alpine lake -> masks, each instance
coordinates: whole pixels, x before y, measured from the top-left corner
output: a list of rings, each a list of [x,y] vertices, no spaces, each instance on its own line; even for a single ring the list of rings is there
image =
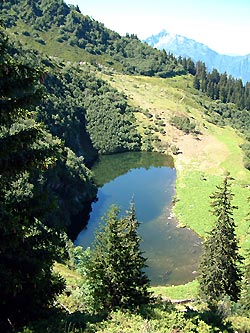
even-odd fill
[[[99,160],[92,168],[95,176],[95,181],[98,186],[98,200],[92,204],[92,211],[87,225],[79,234],[75,242],[76,245],[80,245],[84,248],[91,247],[94,240],[95,233],[102,221],[102,217],[108,212],[113,203],[121,209],[121,215],[125,215],[130,206],[131,201],[135,203],[136,215],[140,223],[138,231],[142,239],[141,246],[148,267],[144,268],[151,281],[151,286],[164,285],[177,285],[186,283],[195,279],[201,248],[201,239],[190,229],[177,227],[177,222],[172,213],[172,209],[175,191],[176,172],[172,157],[160,153],[138,152],[131,152],[118,154],[101,156]]]

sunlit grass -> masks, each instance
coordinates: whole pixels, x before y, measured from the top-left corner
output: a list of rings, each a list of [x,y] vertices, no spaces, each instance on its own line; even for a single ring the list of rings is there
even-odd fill
[[[188,283],[184,285],[173,286],[167,287],[161,286],[155,287],[151,287],[150,291],[152,291],[154,295],[161,296],[168,299],[175,300],[187,300],[197,298],[198,294],[198,289],[199,285],[197,280],[193,280],[193,281]]]

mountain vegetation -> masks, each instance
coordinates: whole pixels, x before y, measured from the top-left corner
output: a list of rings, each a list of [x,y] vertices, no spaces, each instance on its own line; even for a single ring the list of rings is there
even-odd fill
[[[0,3],[1,16],[0,45],[0,171],[0,297],[0,325],[3,330],[17,333],[66,332],[181,332],[247,332],[249,324],[248,304],[249,251],[245,251],[249,226],[246,222],[249,171],[243,169],[241,146],[248,156],[249,148],[247,134],[249,128],[248,85],[241,85],[240,81],[227,77],[226,82],[230,82],[235,100],[220,100],[221,93],[211,95],[201,86],[213,86],[215,92],[218,83],[213,82],[216,72],[208,73],[203,63],[195,65],[190,58],[176,58],[171,54],[154,49],[142,42],[134,35],[121,36],[89,17],[82,15],[78,7],[66,5],[63,0],[8,0]],[[75,248],[67,236],[74,238],[78,230],[72,231],[78,223],[84,226],[83,215],[87,219],[92,201],[96,199],[97,188],[90,170],[94,161],[102,154],[142,150],[155,150],[174,153],[178,172],[176,206],[178,218],[188,217],[190,226],[205,238],[204,227],[211,231],[216,239],[225,241],[225,250],[233,244],[227,263],[222,262],[208,239],[205,248],[220,264],[221,282],[209,289],[204,282],[213,280],[215,272],[209,260],[202,263],[200,288],[206,300],[216,296],[216,310],[207,308],[207,303],[190,303],[182,312],[167,299],[150,295],[148,279],[143,270],[147,262],[140,250],[140,238],[137,232],[138,224],[133,205],[125,217],[120,218],[118,209],[113,207],[104,219],[105,225],[97,237],[94,250],[84,252]],[[240,205],[237,228],[232,218],[231,193],[226,185],[213,195],[215,214],[219,222],[214,226],[207,216],[207,193],[217,185],[226,167],[237,178],[234,186]],[[245,256],[243,277],[241,282],[241,272],[234,270],[231,279],[224,275],[240,261],[237,250],[239,243]],[[210,140],[205,153],[211,157],[209,146],[218,155],[208,164],[204,153],[199,165],[196,159],[200,146],[204,148],[206,140]],[[232,282],[233,286],[229,301],[224,299],[225,289]],[[187,144],[192,156],[187,161]],[[205,280],[206,269],[210,271],[209,280]],[[236,127],[241,136],[228,126]],[[241,241],[236,242],[235,229]],[[199,219],[199,226],[194,225]]]
[[[0,289],[1,297],[0,309],[1,313],[1,326],[5,331],[8,321],[11,325],[24,323],[31,317],[38,314],[46,306],[52,303],[56,295],[63,290],[64,284],[61,278],[53,274],[52,267],[54,260],[60,260],[63,239],[60,235],[60,230],[45,221],[46,211],[51,208],[47,200],[46,191],[42,191],[43,178],[44,170],[51,168],[58,158],[60,149],[60,142],[52,137],[35,118],[32,109],[33,105],[39,99],[40,91],[39,78],[42,74],[40,69],[31,66],[22,59],[16,60],[11,53],[11,49],[5,32],[1,29],[1,42],[0,46],[1,56],[0,72],[1,76],[1,148],[0,152],[1,160],[1,188],[0,192],[1,230],[1,243],[0,247],[1,259],[1,285]]]
[[[144,258],[140,249],[140,243],[141,239],[138,233],[139,222],[136,218],[135,208],[132,203],[130,209],[124,218],[119,217],[119,207],[113,206],[103,219],[104,223],[96,236],[93,250],[82,251],[81,248],[77,251],[77,268],[83,276],[84,282],[81,288],[83,297],[82,301],[90,312],[110,311],[118,308],[129,309],[148,304],[150,300],[149,285],[149,280],[144,271],[146,259]]]
[[[229,76],[225,73],[221,75],[215,68],[211,73],[207,72],[205,63],[197,62],[196,67],[196,71],[194,83],[195,88],[200,89],[204,92],[210,97],[215,100],[219,100],[223,103],[234,103],[239,110],[245,109],[250,110],[250,99],[249,95],[250,87],[250,83],[246,83],[244,86],[241,79],[236,79],[231,76]]]
[[[217,186],[217,191],[210,197],[212,201],[211,205],[213,209],[213,214],[217,217],[217,221],[210,233],[204,244],[203,252],[200,264],[200,274],[199,278],[200,282],[201,295],[206,298],[210,304],[219,300],[227,296],[234,301],[238,301],[240,294],[240,288],[241,274],[239,266],[241,262],[241,258],[238,252],[239,251],[238,244],[235,233],[235,223],[233,219],[233,211],[236,207],[232,206],[232,193],[230,189],[229,176],[226,176],[221,187]]]
[[[44,84],[47,89],[49,96],[40,107],[38,111],[39,116],[39,120],[45,123],[52,134],[59,137],[64,140],[65,144],[69,147],[79,156],[83,156],[88,163],[96,157],[98,153],[104,154],[132,150],[140,150],[141,144],[140,136],[133,125],[134,112],[136,111],[127,104],[126,97],[110,86],[104,81],[94,75],[87,66],[80,68],[73,66],[63,66],[59,72],[52,72],[48,74],[44,80]]]
[[[216,103],[212,103],[208,106],[205,105],[206,111],[211,117],[212,121],[220,125],[228,124],[241,131],[245,136],[246,142],[241,146],[245,153],[245,167],[249,169],[250,167],[250,147],[249,143],[250,119],[250,84],[248,81],[244,86],[241,79],[236,79],[231,76],[229,76],[225,73],[221,75],[215,68],[210,74],[206,69],[205,63],[198,61],[196,65],[196,72],[193,84],[196,89],[201,91],[212,99],[216,101]]]
[[[28,39],[34,39],[33,47],[41,51],[46,50],[46,53],[52,56],[61,55],[57,51],[65,48],[72,54],[63,59],[72,60],[73,47],[77,47],[77,52],[81,58],[86,58],[91,62],[97,62],[106,65],[119,69],[128,74],[157,75],[161,77],[169,77],[179,74],[184,74],[185,70],[177,63],[175,58],[169,55],[164,51],[160,51],[152,48],[146,44],[142,43],[135,35],[129,35],[122,37],[118,34],[104,27],[104,25],[87,16],[83,16],[80,12],[78,7],[72,6],[68,6],[62,1],[53,1],[43,0],[35,2],[34,1],[24,0],[17,2],[15,0],[2,2],[0,7],[6,26],[16,33],[24,42]],[[42,37],[50,35],[50,41]]]

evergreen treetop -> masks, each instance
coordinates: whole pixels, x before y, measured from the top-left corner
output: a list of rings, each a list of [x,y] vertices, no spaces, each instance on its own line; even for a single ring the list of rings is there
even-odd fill
[[[140,249],[140,243],[141,239],[137,231],[139,224],[138,220],[136,219],[134,206],[132,205],[124,218],[118,218],[120,211],[116,206],[112,206],[107,215],[103,219],[106,225],[102,225],[101,230],[97,233],[93,249],[88,257],[85,261],[80,260],[78,264],[84,275],[85,279],[83,290],[87,306],[94,311],[112,310],[118,307],[123,308],[133,308],[148,303],[150,299],[150,294],[148,290],[149,280],[144,271],[146,258],[145,260]]]
[[[230,176],[225,177],[221,186],[217,186],[217,190],[211,195],[211,201],[212,212],[216,219],[215,224],[204,243],[203,252],[201,259],[199,276],[201,296],[210,302],[222,300],[224,296],[229,296],[234,301],[238,300],[240,292],[240,286],[241,274],[239,264],[241,261],[241,257],[238,252],[239,249],[235,233],[235,224],[233,216],[233,210],[237,208],[231,204],[233,196],[231,189]]]

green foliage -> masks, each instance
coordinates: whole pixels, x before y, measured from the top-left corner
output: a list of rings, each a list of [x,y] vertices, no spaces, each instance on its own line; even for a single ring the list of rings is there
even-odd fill
[[[64,284],[61,278],[52,272],[52,263],[62,255],[61,249],[64,242],[59,230],[53,230],[43,223],[44,215],[49,208],[44,199],[44,195],[36,184],[40,182],[43,171],[55,163],[60,150],[60,143],[52,138],[36,120],[32,111],[41,93],[39,78],[42,74],[40,69],[34,67],[16,52],[13,57],[13,48],[9,42],[4,29],[0,27],[0,147],[0,234],[0,292],[1,296],[0,307],[0,325],[4,330],[11,325],[20,324],[33,316],[37,316],[42,310],[53,303],[56,295],[62,291]]]
[[[35,159],[37,153],[39,158],[44,156],[48,147],[56,145],[61,147],[56,157],[48,157],[42,165],[43,173],[37,172],[32,182],[36,182],[36,186],[43,195],[44,199],[53,210],[49,209],[44,217],[48,226],[67,227],[71,226],[72,222],[80,219],[76,216],[81,212],[81,219],[88,214],[91,201],[96,197],[96,188],[93,182],[91,173],[84,164],[93,160],[97,154],[85,130],[84,116],[81,105],[83,97],[79,99],[74,91],[79,90],[77,77],[73,80],[74,69],[68,76],[66,71],[50,60],[34,52],[24,51],[20,44],[15,44],[10,47],[9,52],[24,65],[28,64],[34,68],[34,79],[36,77],[35,94],[30,96],[28,87],[24,95],[19,88],[28,84],[28,79],[26,78],[19,82],[14,75],[5,76],[5,80],[0,83],[4,84],[3,91],[7,92],[7,88],[12,89],[18,94],[19,100],[24,106],[32,101],[36,106],[36,113],[34,113],[35,106],[26,119],[22,119],[11,125],[11,137],[2,138],[4,146],[1,163],[7,163],[4,159],[9,159],[7,171],[16,170],[20,165],[14,161],[23,160],[22,155],[26,140],[31,133],[37,130],[37,138],[42,138],[38,151],[34,145],[29,151]],[[12,145],[9,141],[25,125],[26,129],[19,138],[20,148],[11,154],[4,147]],[[35,123],[35,119],[47,125],[47,130],[64,141],[63,143],[44,130],[40,123]],[[5,107],[12,108],[11,103],[17,103],[17,97],[11,101],[5,102]],[[75,82],[67,90],[67,79]],[[53,169],[47,167],[53,164]],[[45,147],[42,152],[42,143]],[[1,136],[5,133],[3,128]],[[41,99],[43,93],[45,98]],[[18,113],[21,115],[21,108]],[[5,117],[6,113],[1,114]],[[47,66],[45,70],[44,64]]]
[[[85,166],[83,157],[77,157],[73,151],[66,147],[63,150],[61,155],[53,169],[48,169],[44,174],[44,179],[41,190],[46,191],[48,201],[53,203],[54,208],[52,211],[48,211],[45,219],[47,224],[51,226],[65,228],[70,236],[75,236],[75,232],[74,227],[77,227],[75,218],[80,212],[81,216],[81,228],[82,226],[82,221],[84,217],[89,211],[89,206],[90,204],[96,196],[97,190],[92,179],[92,172]]]
[[[193,87],[205,93],[215,101],[210,103],[209,105],[205,105],[206,110],[205,112],[210,118],[212,122],[220,126],[229,125],[239,130],[246,135],[246,144],[242,146],[245,154],[244,163],[246,168],[250,170],[250,158],[247,135],[248,135],[250,128],[250,84],[248,81],[244,86],[241,79],[235,79],[225,73],[221,74],[215,69],[210,73],[208,73],[204,63],[197,62],[196,69],[196,73],[194,77]]]
[[[42,321],[33,323],[17,333],[42,333],[46,332],[61,333],[122,333],[120,332],[133,333],[137,332],[142,333],[161,333],[172,332],[195,333],[216,333],[214,332],[232,333],[235,331],[230,322],[223,322],[219,316],[209,311],[197,311],[187,308],[185,312],[177,311],[170,302],[164,302],[159,300],[154,303],[143,307],[140,312],[119,310],[111,312],[108,317],[94,316],[90,316],[77,312],[67,316],[62,313],[53,313],[54,317],[49,317]],[[248,333],[247,321],[243,321],[244,317],[238,317],[237,322],[238,332],[244,333]]]
[[[22,0],[15,4],[15,6],[10,6],[10,0],[1,4],[5,14],[4,18],[7,25],[15,29],[15,25],[24,24],[38,31],[43,31],[43,36],[47,35],[49,44],[52,34],[54,42],[50,45],[54,50],[52,57],[56,54],[55,50],[58,46],[58,42],[64,44],[61,48],[67,47],[74,48],[77,53],[82,51],[86,52],[95,63],[105,62],[105,65],[114,66],[122,69],[125,73],[146,75],[151,76],[155,75],[164,78],[184,74],[192,70],[191,59],[185,60],[185,63],[176,59],[172,54],[168,54],[164,51],[157,50],[142,42],[134,35],[127,35],[123,38],[117,33],[108,29],[101,23],[89,17],[81,14],[78,7],[72,6],[68,6],[61,0],[42,0],[38,1]],[[42,39],[38,38],[38,43],[43,43]],[[44,43],[47,42],[44,37]]]
[[[113,88],[107,83],[99,78],[87,67],[83,69],[75,68],[72,66],[64,66],[58,73],[58,68],[47,76],[45,80],[45,84],[48,92],[48,96],[42,105],[38,108],[39,119],[47,125],[52,134],[57,136],[64,140],[66,145],[72,149],[78,155],[84,156],[88,163],[89,161],[97,156],[97,152],[103,154],[119,152],[131,150],[140,150],[140,136],[134,124],[134,109],[129,106],[125,96]]]
[[[241,262],[241,257],[238,252],[238,246],[235,234],[235,225],[233,217],[233,211],[236,207],[232,205],[232,201],[233,195],[230,188],[229,177],[227,176],[224,180],[222,186],[217,186],[217,189],[211,197],[211,206],[213,210],[213,214],[217,219],[215,225],[209,234],[208,238],[205,240],[199,270],[199,279],[201,296],[211,303],[221,300],[226,296],[229,296],[231,300],[236,301],[239,299],[241,274],[239,267],[239,263]]]
[[[250,249],[248,248],[244,262],[244,267],[242,284],[242,288],[241,295],[239,303],[240,303],[241,312],[247,316],[250,317],[250,272]]]
[[[236,79],[231,76],[229,76],[225,73],[221,75],[215,68],[210,74],[206,69],[205,64],[199,61],[196,65],[196,72],[194,78],[194,88],[198,89],[205,93],[210,97],[215,100],[219,100],[223,103],[233,103],[241,110],[245,109],[250,110],[250,83],[246,82],[245,87],[241,79]]]
[[[249,137],[247,137],[245,143],[240,146],[244,152],[244,165],[246,169],[250,170],[250,144]]]
[[[170,120],[171,125],[172,125],[183,131],[188,134],[189,133],[194,133],[195,131],[196,126],[190,119],[190,118],[183,116],[172,116]]]
[[[124,218],[118,218],[119,210],[117,207],[113,206],[104,218],[105,225],[102,225],[101,231],[97,233],[94,245],[94,249],[90,252],[88,251],[77,257],[79,269],[86,280],[82,288],[83,298],[89,311],[96,312],[105,310],[109,311],[118,307],[123,308],[133,308],[149,302],[149,293],[148,291],[149,281],[143,270],[145,266],[145,260],[140,249],[140,238],[137,232],[139,224],[136,218],[134,207],[132,204],[130,210]]]

